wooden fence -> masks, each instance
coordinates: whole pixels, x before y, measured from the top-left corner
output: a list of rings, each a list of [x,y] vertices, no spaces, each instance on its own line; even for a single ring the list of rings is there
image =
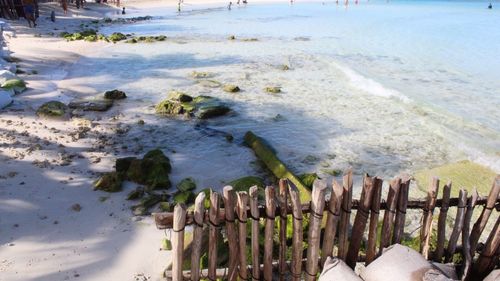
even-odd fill
[[[457,265],[461,270],[462,280],[480,280],[497,266],[500,254],[500,218],[497,213],[500,209],[500,176],[496,177],[488,197],[480,197],[475,189],[468,197],[466,190],[461,189],[458,198],[450,198],[451,182],[444,185],[442,199],[437,199],[440,180],[433,178],[425,200],[408,200],[410,181],[408,177],[395,179],[390,182],[386,201],[381,198],[382,179],[365,175],[360,200],[352,200],[352,172],[348,171],[343,177],[342,185],[335,181],[328,187],[324,181],[315,181],[310,204],[301,204],[297,188],[291,182],[280,180],[278,189],[269,185],[265,190],[265,205],[258,205],[258,187],[251,187],[249,192],[235,192],[231,186],[224,187],[222,196],[211,190],[209,210],[205,209],[205,193],[197,195],[193,211],[188,212],[183,204],[176,205],[173,213],[156,213],[155,218],[158,229],[172,228],[172,266],[165,271],[165,278],[175,280],[200,280],[200,278],[238,280],[315,280],[327,256],[338,256],[353,268],[358,261],[368,264],[378,257],[386,246],[402,242],[407,209],[422,209],[422,222],[420,234],[420,251],[427,259],[442,262],[450,262],[455,253],[461,253],[464,261]],[[191,270],[183,270],[183,262],[186,257],[184,240],[186,225],[193,225],[193,237],[190,247]],[[217,268],[218,242],[223,232],[226,237],[228,248],[228,263],[221,268]],[[446,240],[445,233],[447,213],[449,207],[457,207],[456,219],[450,236]],[[484,244],[478,242],[493,212],[496,220],[494,227]],[[201,268],[200,262],[205,235],[208,235],[208,266]],[[481,214],[470,231],[470,226],[473,210],[482,205]],[[435,209],[439,209],[437,232],[432,232]],[[292,231],[291,245],[287,244],[287,225],[291,219]],[[430,251],[430,238],[437,233],[437,243],[435,251]],[[353,224],[350,230],[350,218],[352,210],[356,210]],[[462,235],[461,246],[457,247],[458,237]],[[278,254],[273,254],[273,247],[279,247]],[[258,239],[264,235],[263,247]],[[247,251],[251,252],[251,257],[247,257]],[[328,200],[324,196],[330,192]],[[303,233],[307,223],[307,233]],[[265,227],[262,234],[261,223]],[[263,252],[262,261],[259,254]],[[222,202],[225,208],[220,208]],[[302,242],[307,242],[306,248]]]

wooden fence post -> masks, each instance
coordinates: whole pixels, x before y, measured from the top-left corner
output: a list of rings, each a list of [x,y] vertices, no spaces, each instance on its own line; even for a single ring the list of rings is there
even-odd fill
[[[217,248],[218,236],[220,235],[219,224],[220,195],[212,190],[210,192],[210,197],[211,205],[209,211],[209,234],[208,257],[208,278],[214,281],[217,277],[217,271],[216,273],[217,265]]]
[[[279,241],[280,241],[279,248],[279,280],[284,281],[285,279],[286,267],[287,269],[286,261],[286,257],[287,247],[286,243],[287,239],[286,235],[287,225],[287,192],[288,194],[287,185],[287,180],[283,179],[280,179],[279,184],[279,193],[278,200],[280,211],[280,221],[279,219],[280,224]]]
[[[470,246],[470,225],[473,212],[476,205],[477,199],[479,195],[475,187],[472,192],[471,196],[468,200],[466,213],[464,221],[464,226],[462,230],[462,241],[464,260],[462,271],[463,272],[461,280],[463,281],[467,279],[470,272],[472,261]]]
[[[387,199],[387,204],[384,213],[381,235],[380,244],[378,255],[382,255],[381,254],[384,248],[388,247],[391,243],[391,235],[393,231],[394,220],[395,216],[394,215],[396,211],[400,188],[401,184],[401,178],[397,178],[392,180],[389,185],[389,189]]]
[[[172,281],[183,281],[182,268],[183,263],[184,241],[184,230],[186,219],[186,209],[185,205],[181,203],[176,205],[174,209],[173,231],[172,240],[172,259]]]
[[[376,257],[376,247],[378,231],[377,232],[378,225],[381,197],[382,188],[383,180],[375,176],[374,181],[373,192],[373,196],[371,204],[371,209],[369,227],[368,241],[368,245],[366,251],[366,259],[365,264],[367,265],[371,263]]]
[[[346,259],[348,248],[349,243],[348,238],[349,225],[352,205],[352,187],[353,183],[352,176],[352,171],[350,168],[343,176],[343,193],[342,198],[341,213],[339,229],[339,245],[338,254],[339,258],[345,261]]]
[[[310,205],[309,227],[308,236],[308,242],[306,266],[306,276],[305,281],[311,281],[316,280],[316,276],[318,272],[318,265],[320,241],[321,225],[322,221],[325,202],[325,194],[327,186],[325,181],[315,180],[313,184],[313,187]]]
[[[322,249],[321,268],[325,262],[327,257],[333,255],[333,249],[335,237],[337,230],[337,226],[339,221],[342,199],[343,187],[338,184],[337,181],[333,180],[331,193],[327,211],[328,211],[324,233]]]
[[[258,198],[258,186],[253,186],[249,189],[250,201],[250,206],[252,222],[251,230],[251,242],[252,264],[252,280],[260,280],[260,273],[259,250],[259,221]]]
[[[494,181],[488,197],[487,202],[483,208],[482,212],[480,216],[474,225],[470,237],[471,256],[474,258],[476,252],[477,244],[491,214],[496,202],[500,192],[500,175],[497,175]]]
[[[302,222],[303,218],[300,199],[300,195],[298,189],[292,182],[288,182],[289,186],[289,190],[290,200],[292,205],[293,223],[292,253],[292,260],[290,268],[291,273],[293,281],[300,281],[302,274],[302,265],[303,243],[303,227]]]
[[[229,249],[228,274],[228,281],[235,281],[238,276],[238,264],[239,260],[238,249],[238,241],[235,222],[235,206],[236,202],[235,193],[232,186],[225,186],[223,189],[223,193],[225,216],[225,223],[227,235]]]
[[[459,202],[457,208],[457,212],[454,225],[448,244],[445,262],[451,261],[456,249],[456,245],[463,228],[464,219],[465,215],[465,210],[467,202],[467,191],[462,188],[459,193]]]
[[[489,236],[485,244],[485,246],[479,257],[477,262],[475,265],[475,278],[479,278],[477,279],[480,280],[486,276],[490,272],[494,269],[497,259],[498,261],[498,256],[500,252],[500,216],[499,216],[492,231]]]
[[[448,210],[451,191],[451,186],[452,184],[450,180],[443,188],[442,203],[440,210],[438,222],[437,235],[438,235],[437,240],[437,246],[434,257],[434,261],[438,262],[442,262],[443,253],[444,253],[446,226],[446,222]]]
[[[202,243],[203,230],[205,209],[204,201],[206,196],[204,192],[200,192],[197,196],[195,201],[193,218],[194,222],[193,233],[192,249],[191,256],[191,280],[196,281],[200,280],[200,263]]]
[[[393,244],[400,243],[404,232],[405,220],[408,202],[409,188],[411,179],[407,176],[404,176],[401,183],[398,201],[397,207],[397,211],[395,220],[394,231],[392,242]]]
[[[354,269],[358,258],[359,251],[363,237],[364,231],[366,227],[367,221],[369,217],[370,210],[373,194],[374,179],[366,174],[364,177],[362,191],[352,230],[351,235],[348,251],[346,259],[346,264]]]
[[[437,198],[437,194],[439,189],[439,179],[436,177],[434,177],[431,182],[428,191],[426,204],[423,211],[423,221],[421,230],[420,235],[420,251],[424,257],[424,258],[428,259],[428,255],[429,249],[430,238],[432,234],[432,228],[433,214]]]
[[[246,192],[237,192],[237,209],[238,221],[239,221],[238,225],[239,239],[238,238],[239,244],[239,276],[240,280],[248,280],[247,257],[246,243],[247,233],[247,217],[248,195]]]
[[[276,206],[275,197],[275,188],[272,186],[267,186],[265,190],[266,212],[265,234],[264,243],[264,255],[263,259],[264,267],[264,281],[272,281],[273,273],[272,267],[273,255],[273,239],[274,235],[275,215]]]

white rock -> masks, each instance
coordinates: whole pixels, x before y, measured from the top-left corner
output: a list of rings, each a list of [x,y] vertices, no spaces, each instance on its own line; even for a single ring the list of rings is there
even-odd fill
[[[0,84],[2,84],[6,82],[8,80],[13,79],[17,79],[16,75],[10,71],[8,70],[0,70]]]
[[[8,92],[4,91],[0,91],[0,109],[2,109],[9,105],[13,102],[13,100],[11,96]]]

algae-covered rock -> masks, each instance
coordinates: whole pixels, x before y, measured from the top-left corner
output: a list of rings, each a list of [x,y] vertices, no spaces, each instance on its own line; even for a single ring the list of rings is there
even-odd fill
[[[15,78],[14,79],[10,79],[1,84],[1,88],[8,91],[12,91],[16,94],[22,93],[22,92],[26,90],[26,84],[23,80]]]
[[[259,137],[254,134],[249,130],[244,137],[245,142],[249,147],[253,149],[256,155],[277,178],[286,178],[295,185],[296,185],[300,193],[301,202],[307,202],[311,200],[311,195],[309,189],[301,182],[299,178],[290,171],[288,169],[283,162],[281,162],[269,146]]]
[[[160,210],[164,212],[169,212],[173,211],[174,204],[173,206],[170,202],[162,201],[164,202],[160,202],[159,205]]]
[[[205,119],[212,118],[225,115],[226,114],[230,111],[230,108],[222,104],[218,104],[220,105],[214,105],[204,106],[200,107],[196,113],[196,117],[200,119]]]
[[[36,112],[37,116],[45,118],[55,118],[57,119],[64,118],[68,117],[68,105],[67,107],[64,103],[57,101],[50,101],[43,104],[38,108]]]
[[[187,191],[183,192],[178,192],[174,194],[173,199],[173,203],[178,204],[182,203],[186,205],[190,205],[190,204],[194,203],[195,198],[195,194],[191,191]]]
[[[131,191],[127,194],[126,200],[135,200],[139,199],[143,197],[145,192],[144,188],[140,187],[137,188]]]
[[[280,93],[281,91],[281,87],[275,87],[271,86],[269,87],[265,87],[264,90],[265,92],[270,93]]]
[[[85,111],[106,111],[110,108],[111,108],[113,104],[113,100],[105,99],[76,99],[72,101],[71,101],[68,106],[73,109],[79,109]]]
[[[219,82],[215,80],[198,80],[198,84],[204,87],[211,88],[218,88],[222,86],[223,85]]]
[[[92,42],[96,42],[98,39],[96,35],[88,35],[90,36],[85,36],[84,39],[85,41]]]
[[[191,191],[195,189],[196,189],[196,184],[193,178],[186,178],[182,180],[176,186],[178,190],[182,192]]]
[[[124,99],[127,97],[125,93],[125,92],[115,89],[116,90],[106,91],[104,94],[104,98],[106,99],[115,100]]]
[[[248,176],[233,180],[228,183],[228,185],[232,186],[235,191],[244,191],[248,192],[251,186],[257,186],[260,188],[264,188],[265,186],[264,181],[262,178],[255,176]]]
[[[117,32],[114,33],[109,36],[108,35],[108,40],[109,40],[114,43],[119,41],[126,40],[127,38],[124,34]]]
[[[463,187],[470,190],[474,187],[476,187],[479,193],[483,196],[487,196],[496,177],[496,173],[490,169],[481,165],[480,165],[467,160],[447,164],[431,169],[426,169],[416,172],[414,176],[416,180],[418,187],[423,190],[426,191],[430,182],[434,176],[439,177],[440,181],[444,184],[449,181],[452,181],[452,197],[458,197],[459,189]]]
[[[232,84],[226,84],[225,86],[224,84],[223,90],[226,92],[233,93],[241,91],[239,90],[241,89],[237,86]]]
[[[319,178],[317,174],[315,173],[305,173],[298,176],[298,177],[303,184],[311,190],[313,186],[314,181]]]
[[[321,173],[322,172],[329,175],[336,177],[337,177],[343,174],[342,170],[338,169],[321,169]]]
[[[128,179],[137,183],[146,185],[150,189],[167,189],[171,187],[171,183],[168,175],[171,170],[170,160],[165,156],[161,150],[156,149],[146,153],[143,159],[133,159],[127,171],[127,177]]]
[[[109,173],[104,173],[94,184],[94,190],[99,190],[107,192],[118,192],[122,190],[122,186],[123,178],[119,173],[113,172],[107,172]]]
[[[183,114],[186,112],[182,104],[179,102],[167,99],[162,101],[156,105],[155,110],[157,114],[166,115],[176,115]]]
[[[153,38],[157,41],[165,41],[167,38],[167,36],[163,35],[158,35],[160,36],[156,36]]]
[[[181,103],[186,102],[190,102],[194,99],[192,97],[183,92],[173,90],[169,92],[168,97],[169,100],[181,102]]]
[[[280,66],[280,69],[284,71],[289,70],[290,70],[290,67],[288,65],[284,64]]]
[[[138,43],[137,39],[133,38],[126,40],[125,43],[129,43],[133,44]]]
[[[191,77],[198,79],[201,78],[210,78],[216,75],[212,74],[214,73],[206,72],[202,72],[194,71],[191,73]]]
[[[127,172],[132,162],[132,161],[138,159],[135,157],[126,157],[124,158],[117,158],[115,164],[115,168],[116,172],[120,173],[124,172],[125,173]]]

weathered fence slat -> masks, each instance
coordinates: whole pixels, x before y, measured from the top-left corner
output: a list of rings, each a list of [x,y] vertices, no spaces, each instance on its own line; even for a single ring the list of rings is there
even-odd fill
[[[280,179],[279,184],[279,193],[278,200],[280,212],[279,239],[280,239],[279,250],[279,280],[284,281],[285,279],[286,267],[287,269],[286,262],[286,255],[287,247],[286,243],[287,239],[286,235],[287,223],[287,195],[288,191],[287,182],[285,179]]]
[[[346,259],[345,261],[347,265],[354,269],[355,266],[358,259],[359,249],[360,249],[363,236],[369,216],[370,210],[373,194],[374,178],[367,175],[364,176],[362,192],[360,198],[360,205],[357,211],[352,229],[350,241]]]
[[[377,230],[379,217],[381,197],[382,187],[383,181],[379,178],[374,178],[373,195],[371,206],[370,220],[369,225],[368,244],[366,252],[366,258],[365,263],[367,265],[373,261],[376,257],[376,247],[378,231]]]
[[[472,262],[472,257],[470,247],[470,225],[473,212],[477,201],[478,195],[477,189],[475,187],[472,192],[471,196],[468,200],[466,214],[464,220],[464,226],[462,230],[462,245],[463,249],[464,261],[462,269],[463,274],[462,275],[462,281],[466,280],[469,274],[470,274],[470,270]]]
[[[302,264],[303,242],[303,229],[302,223],[303,217],[301,209],[300,197],[299,192],[297,188],[292,182],[288,182],[290,199],[292,205],[293,227],[292,250],[292,260],[290,268],[291,275],[293,281],[300,281],[302,274]]]
[[[423,256],[427,259],[428,257],[430,238],[432,234],[432,225],[434,209],[436,204],[438,189],[439,191],[439,179],[436,177],[434,177],[431,182],[428,190],[427,197],[427,202],[425,207],[423,211],[423,221],[421,230],[420,235],[420,251]]]
[[[321,225],[325,203],[324,199],[326,191],[327,185],[325,181],[319,180],[315,180],[313,184],[312,196],[311,205],[311,212],[309,218],[308,245],[307,252],[306,269],[305,271],[306,275],[305,281],[311,281],[316,280],[316,276],[318,272],[318,265],[320,241]]]
[[[238,229],[239,235],[238,239],[239,245],[239,274],[240,280],[248,280],[247,257],[246,243],[247,235],[247,217],[248,195],[246,192],[237,192],[237,214],[239,223],[238,224]]]
[[[477,274],[476,278],[484,278],[490,271],[494,269],[497,260],[500,253],[500,216],[498,216],[496,223],[486,242],[483,250],[480,255],[476,264],[475,265],[475,271]]]
[[[322,249],[321,267],[323,265],[327,257],[333,255],[333,249],[335,237],[340,216],[341,205],[342,199],[343,187],[338,184],[337,181],[333,180],[332,185],[331,193],[328,206],[328,211],[325,228]]]
[[[217,247],[218,237],[220,233],[219,228],[219,216],[218,216],[220,205],[220,198],[219,194],[211,190],[210,193],[210,199],[211,205],[209,211],[209,234],[208,257],[208,278],[214,281],[217,277],[217,271],[216,273],[217,265]]]
[[[438,235],[437,240],[437,246],[436,251],[434,257],[434,261],[441,262],[443,257],[445,242],[446,222],[451,191],[451,187],[452,183],[448,182],[443,188],[442,203],[440,210],[438,222],[437,235]]]
[[[238,274],[238,261],[239,263],[238,254],[238,241],[235,222],[235,201],[236,203],[235,193],[232,186],[225,186],[223,189],[223,196],[225,212],[225,225],[227,234],[229,250],[229,260],[228,281],[236,281]]]
[[[250,208],[252,221],[251,232],[251,242],[252,264],[252,280],[260,280],[260,273],[259,264],[260,266],[259,257],[259,221],[258,200],[258,186],[253,186],[249,189],[250,201]]]
[[[183,204],[177,204],[174,208],[174,220],[172,240],[172,255],[173,259],[172,264],[172,278],[174,281],[183,280],[182,269],[183,258],[184,248],[184,232],[186,212],[186,206]]]
[[[467,202],[467,191],[464,189],[460,189],[459,194],[460,202],[459,200],[459,205],[457,208],[457,212],[454,225],[449,241],[446,253],[445,261],[447,262],[451,261],[456,249],[456,245],[463,228],[465,214],[465,210]]]
[[[400,243],[403,235],[405,223],[406,212],[408,204],[408,199],[410,182],[410,178],[406,175],[402,180],[400,188],[399,196],[398,200],[396,217],[395,219],[394,232],[392,240],[392,244]]]
[[[196,281],[200,280],[200,262],[202,245],[203,231],[203,221],[205,209],[204,203],[206,196],[204,192],[200,192],[197,196],[195,201],[194,208],[194,213],[193,215],[195,223],[193,229],[193,236],[191,258],[191,268],[192,272],[191,279],[192,281]]]
[[[275,188],[272,186],[267,186],[265,190],[266,212],[265,230],[264,247],[264,255],[263,259],[264,269],[264,274],[263,276],[265,281],[272,281],[273,271],[272,273],[273,250],[273,241],[275,221],[276,200],[275,199]]]
[[[479,239],[484,229],[491,214],[500,192],[500,175],[497,175],[495,179],[491,189],[486,203],[484,207],[480,216],[474,225],[470,237],[471,254],[473,258],[474,257]]]
[[[347,255],[348,247],[348,234],[350,217],[351,213],[352,201],[352,187],[353,183],[352,174],[352,170],[348,170],[343,176],[343,190],[341,210],[341,215],[339,229],[339,242],[338,255],[340,259],[345,260]]]
[[[398,199],[401,182],[401,178],[396,178],[390,182],[389,189],[387,197],[387,204],[385,209],[381,233],[380,246],[379,250],[378,255],[381,255],[383,249],[387,247],[391,244],[391,236],[393,229],[395,214],[397,206]]]

